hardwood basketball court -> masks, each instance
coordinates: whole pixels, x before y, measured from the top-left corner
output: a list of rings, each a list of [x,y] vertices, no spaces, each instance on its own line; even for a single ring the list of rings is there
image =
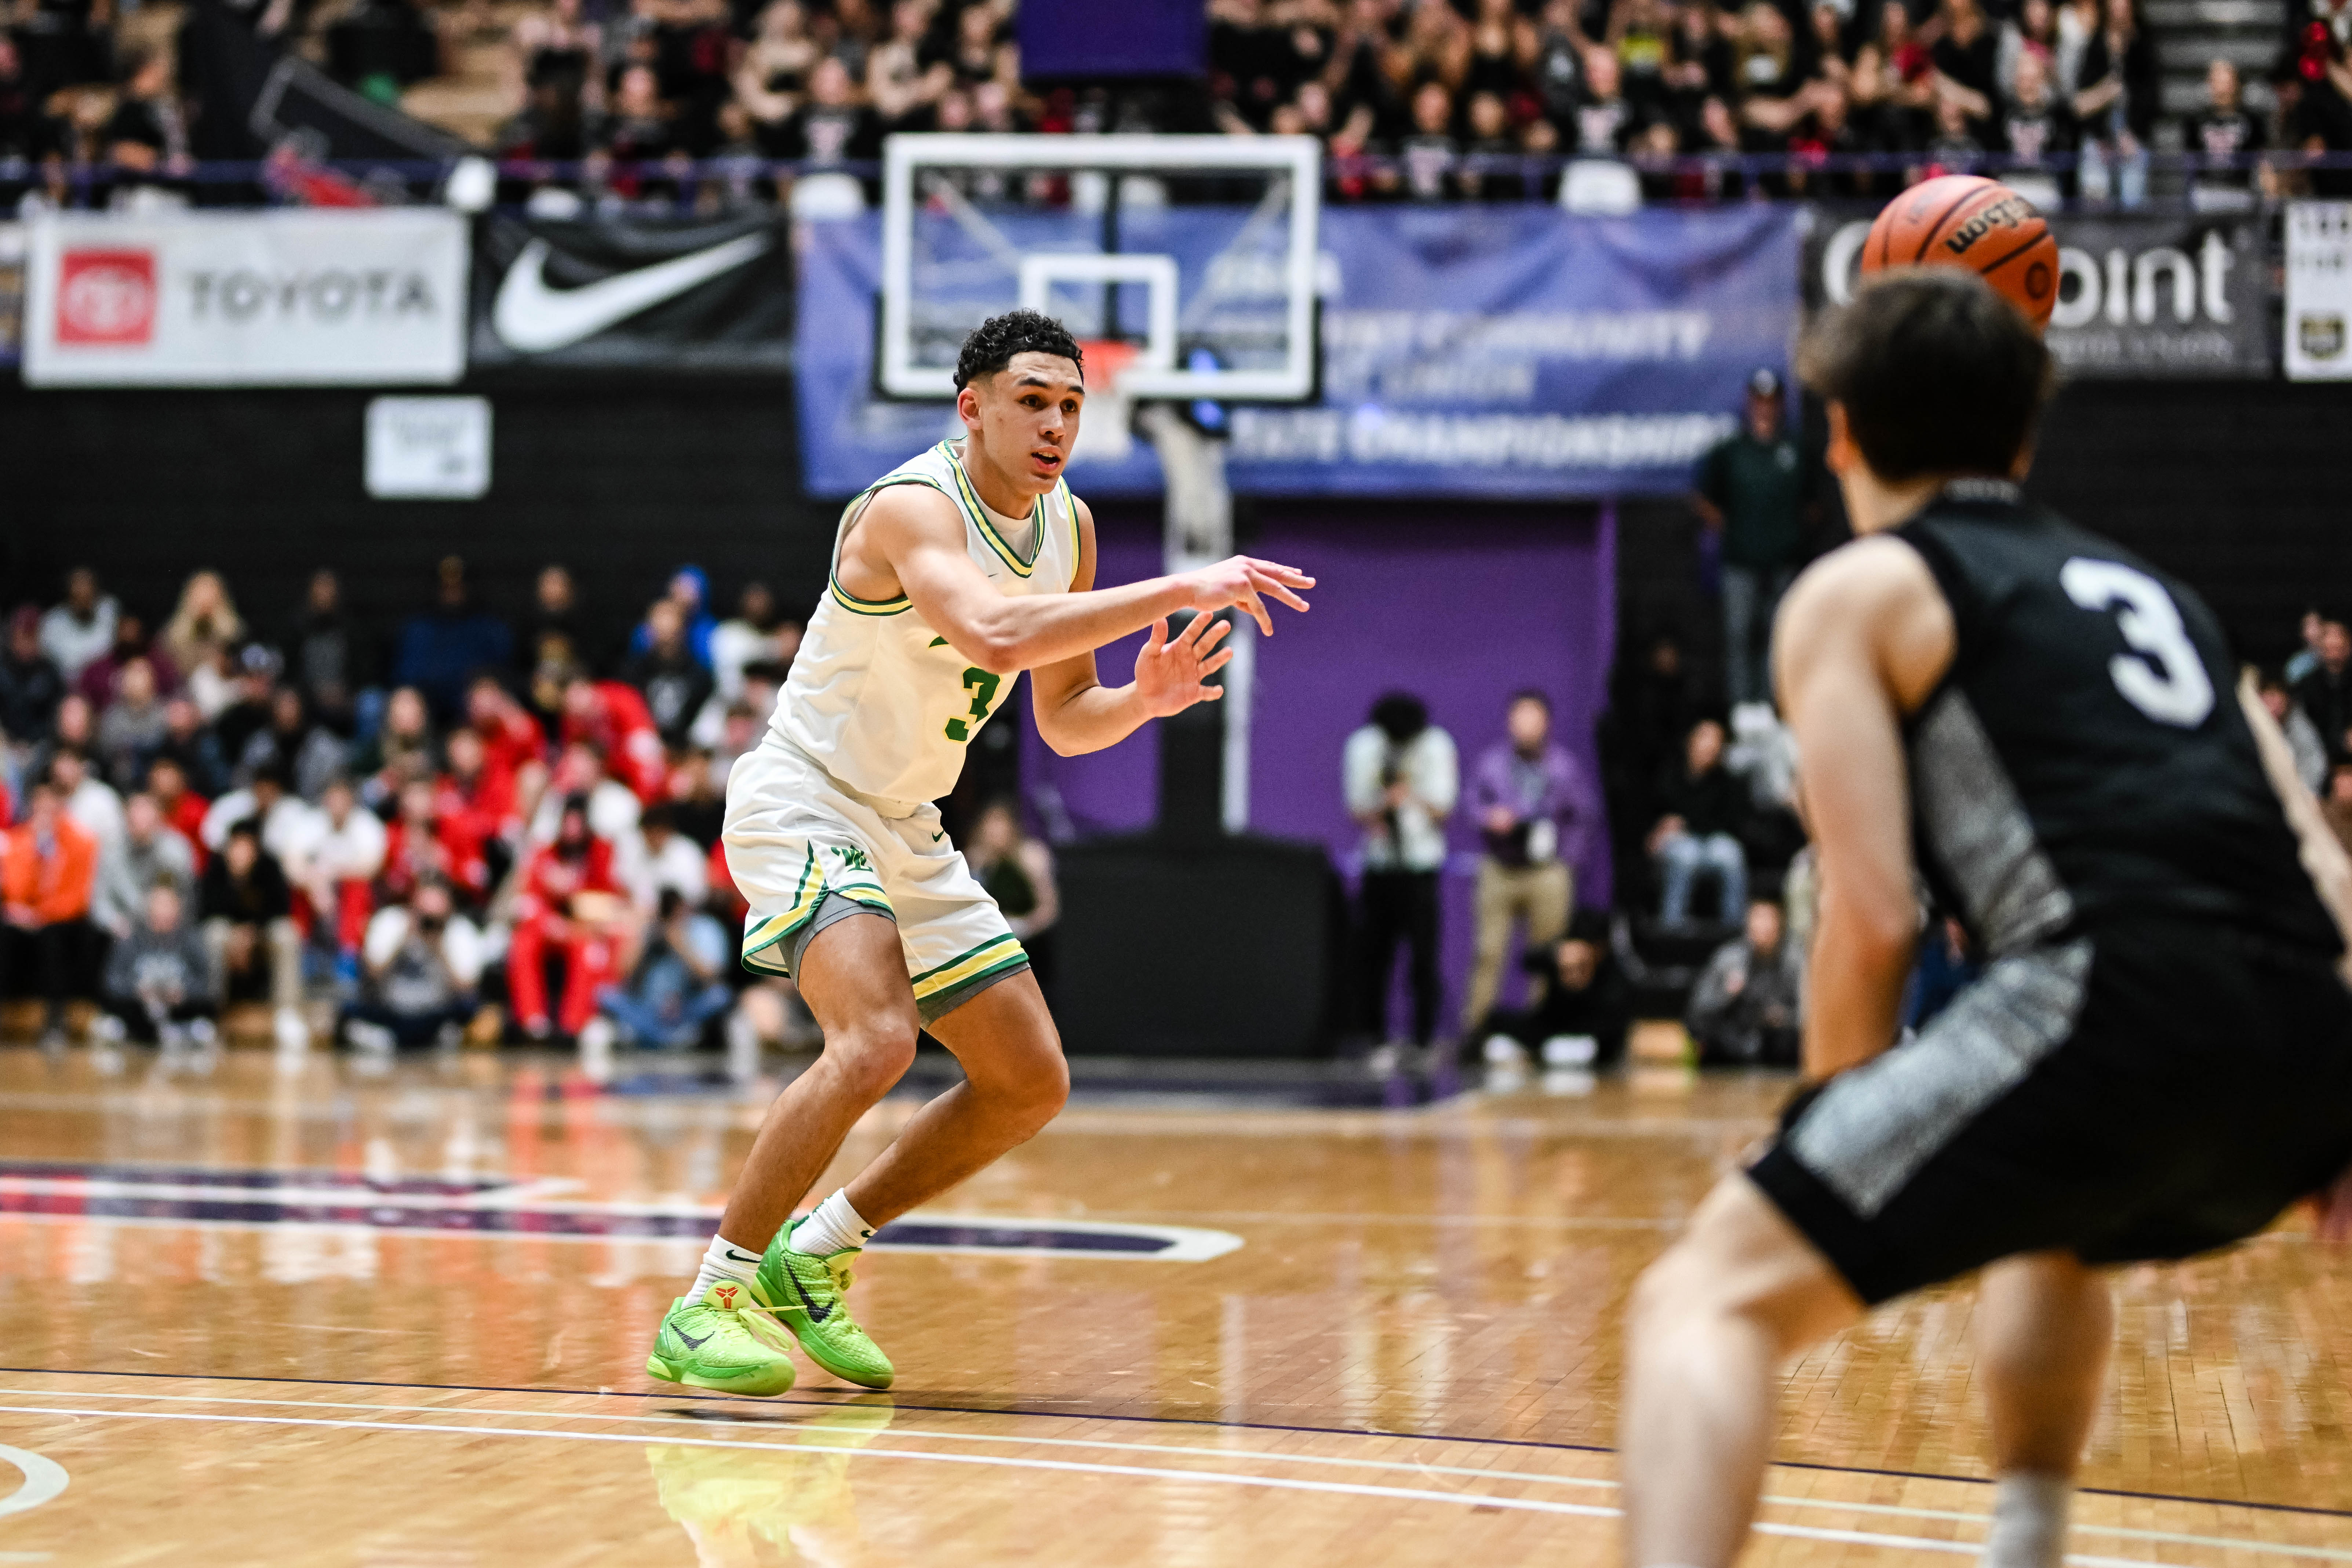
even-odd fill
[[[860,1271],[858,1312],[901,1368],[890,1394],[864,1394],[804,1367],[802,1386],[771,1402],[699,1395],[644,1375],[652,1325],[688,1277],[766,1099],[650,1071],[594,1094],[562,1062],[466,1056],[368,1077],[320,1057],[286,1076],[265,1056],[232,1052],[208,1072],[0,1051],[0,1564],[462,1564],[1613,1563],[1619,1314],[1627,1288],[1721,1169],[1768,1127],[1788,1082],[1649,1068],[1389,1108],[1339,1079],[1229,1073],[1129,1080],[1082,1072],[1077,1100],[1045,1136],[877,1242]],[[2294,1220],[2220,1258],[2120,1275],[2117,1353],[2076,1509],[2075,1563],[2209,1568],[2352,1560],[2352,1290]],[[1753,1563],[1925,1563],[1975,1551],[1989,1504],[1963,1286],[1885,1310],[1795,1367]],[[843,1164],[866,1160],[916,1101],[894,1098],[860,1126]]]

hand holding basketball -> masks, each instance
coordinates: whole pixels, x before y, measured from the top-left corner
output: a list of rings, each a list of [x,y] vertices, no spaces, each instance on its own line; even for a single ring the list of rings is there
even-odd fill
[[[1979,175],[1948,175],[1922,182],[1891,201],[1874,221],[1862,248],[1860,269],[1864,275],[1907,265],[1941,264],[1973,269],[2025,314],[2038,331],[2046,330],[2058,296],[2059,249],[2043,216],[2023,195],[1995,181]]]

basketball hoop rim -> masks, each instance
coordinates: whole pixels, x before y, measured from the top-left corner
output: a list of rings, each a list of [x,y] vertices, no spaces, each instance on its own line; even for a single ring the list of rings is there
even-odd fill
[[[1078,338],[1075,340],[1081,353],[1081,372],[1090,395],[1107,394],[1123,395],[1119,384],[1143,353],[1138,345],[1122,340]]]

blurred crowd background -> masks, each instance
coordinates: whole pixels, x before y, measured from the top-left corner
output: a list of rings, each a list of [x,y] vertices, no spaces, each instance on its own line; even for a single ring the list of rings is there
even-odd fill
[[[1331,200],[1531,199],[1557,194],[1566,159],[1632,160],[1655,199],[1720,199],[1749,195],[1884,195],[1929,173],[1980,166],[2045,171],[2057,193],[2133,205],[2147,197],[2150,152],[2187,154],[2207,190],[2338,193],[2352,172],[2270,165],[2257,153],[2352,151],[2352,4],[2333,0],[1211,0],[1209,74],[1196,82],[1131,91],[1024,87],[1013,0],[566,0],[525,8],[487,0],[247,0],[241,15],[257,34],[314,58],[338,80],[529,166],[550,189],[708,205],[774,198],[795,173],[865,169],[894,131],[1167,132],[1312,134],[1327,145]],[[203,88],[176,45],[183,9],[153,0],[13,0],[0,40],[0,184],[79,201],[192,171],[202,153]]]

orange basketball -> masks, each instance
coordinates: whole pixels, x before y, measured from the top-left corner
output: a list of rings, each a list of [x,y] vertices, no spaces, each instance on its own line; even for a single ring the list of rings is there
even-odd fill
[[[2058,297],[2060,249],[2043,217],[2027,198],[2004,184],[1982,176],[1958,174],[1927,180],[1891,201],[1874,222],[1861,251],[1860,268],[1864,274],[1914,264],[1943,264],[1972,268],[2017,306],[2040,331],[2046,328]]]

